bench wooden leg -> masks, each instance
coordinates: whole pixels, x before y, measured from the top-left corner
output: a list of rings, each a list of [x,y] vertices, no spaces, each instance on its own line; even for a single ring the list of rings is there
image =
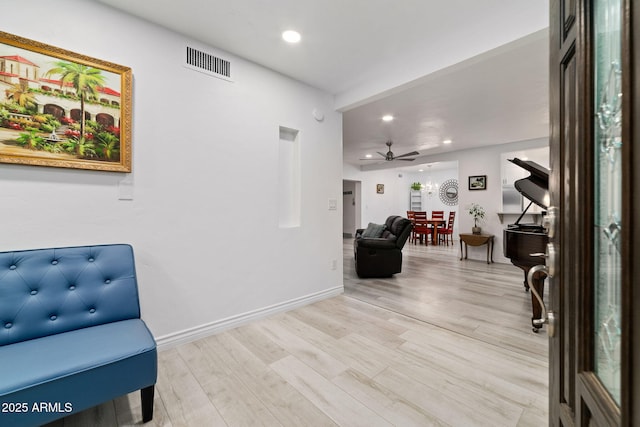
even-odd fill
[[[143,423],[145,423],[152,420],[153,416],[154,402],[154,393],[155,389],[154,385],[141,389],[141,402],[143,419]]]

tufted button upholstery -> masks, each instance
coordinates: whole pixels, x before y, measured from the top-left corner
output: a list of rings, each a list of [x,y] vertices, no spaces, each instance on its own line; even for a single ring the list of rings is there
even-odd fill
[[[92,326],[140,317],[133,252],[129,245],[104,245],[66,248],[42,249],[27,251],[0,252],[0,326],[0,346]]]
[[[73,405],[71,412],[77,412],[113,399],[135,390],[141,389],[143,422],[150,421],[153,416],[153,391],[157,376],[157,353],[154,338],[140,317],[133,251],[129,245],[105,245],[100,246],[47,249],[27,251],[0,252],[0,402],[59,402],[61,396]],[[65,415],[55,411],[33,411],[0,414],[0,426],[44,425]]]

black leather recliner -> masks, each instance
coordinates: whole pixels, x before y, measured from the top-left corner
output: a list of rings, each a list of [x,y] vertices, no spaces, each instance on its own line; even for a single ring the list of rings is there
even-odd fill
[[[357,275],[362,278],[381,277],[389,277],[396,273],[400,273],[402,265],[402,249],[406,242],[410,234],[412,226],[411,222],[407,219],[400,216],[389,216],[385,223],[385,228],[381,237],[377,238],[363,237],[364,228],[356,230],[356,236],[354,242],[354,250],[356,270]]]

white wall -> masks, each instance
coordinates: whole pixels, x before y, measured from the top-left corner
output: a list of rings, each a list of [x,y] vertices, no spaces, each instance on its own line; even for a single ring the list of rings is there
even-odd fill
[[[369,222],[382,223],[389,215],[398,215],[405,216],[410,205],[410,187],[413,182],[420,182],[424,184],[430,177],[433,182],[441,183],[449,179],[458,179],[458,169],[452,169],[418,172],[407,172],[394,169],[363,171],[345,163],[343,172],[345,179],[352,179],[362,182],[362,224],[364,228]],[[444,210],[446,218],[449,211],[459,212],[458,206],[450,206],[441,202],[437,191],[430,196],[424,191],[422,195],[423,211]],[[385,184],[385,194],[377,194],[376,189],[378,183]],[[457,224],[453,230],[457,233]]]
[[[404,177],[404,174],[392,169],[364,172],[352,165],[345,163],[343,170],[343,178],[346,180],[361,181],[361,224],[364,229],[369,222],[378,223],[383,223],[389,215],[400,215],[405,216],[408,209],[409,184]],[[384,184],[384,194],[378,194],[376,190],[376,184]]]
[[[510,263],[510,259],[503,257],[503,229],[518,218],[506,218],[502,224],[497,214],[502,208],[501,161],[501,153],[548,146],[548,137],[531,140],[488,146],[477,149],[457,151],[425,158],[421,158],[426,163],[441,161],[458,161],[459,197],[456,232],[470,232],[474,222],[466,210],[474,202],[484,206],[486,213],[485,220],[479,224],[485,233],[495,234],[494,255],[494,262]],[[344,178],[363,181],[363,207],[362,216],[364,226],[369,222],[377,222],[391,214],[406,214],[408,203],[408,187],[413,180],[409,177],[407,182],[398,175],[402,174],[395,169],[361,171],[358,167],[345,163],[343,167]],[[468,177],[474,175],[487,175],[487,190],[468,190]],[[468,255],[470,259],[486,260],[486,247],[468,247]],[[375,186],[377,182],[385,183],[385,198],[375,194]],[[534,220],[528,216],[523,222],[531,222]],[[392,191],[387,194],[387,184]],[[436,178],[436,170],[431,175]],[[436,209],[428,206],[428,210]],[[454,233],[454,240],[458,239]]]
[[[501,211],[502,205],[502,195],[500,153],[524,149],[548,146],[548,138],[541,138],[532,140],[496,145],[480,149],[460,151],[457,157],[459,163],[460,179],[461,183],[459,196],[460,200],[460,217],[459,226],[461,232],[470,232],[473,225],[473,220],[466,210],[473,203],[477,203],[484,207],[486,212],[485,220],[477,225],[482,227],[483,233],[495,234],[494,253],[494,261],[504,263],[510,263],[510,260],[503,255],[503,231],[507,224],[516,220],[517,218],[506,218],[502,224],[497,213]],[[468,177],[474,175],[487,175],[487,190],[468,190]],[[469,247],[469,258],[486,260],[486,247]],[[524,222],[533,222],[532,218],[527,218]]]
[[[452,179],[458,180],[458,170],[456,166],[455,168],[439,170],[429,171],[425,168],[424,172],[416,172],[404,173],[405,184],[406,188],[406,201],[405,205],[409,207],[409,191],[410,187],[413,182],[419,182],[424,185],[430,181],[439,187],[434,189],[430,196],[426,188],[422,190],[422,209],[426,211],[438,210],[453,211],[457,210],[457,206],[451,206],[447,205],[441,201],[439,194],[441,184],[446,181]]]
[[[186,38],[91,1],[71,0],[5,0],[1,7],[3,31],[133,68],[133,173],[124,174],[0,164],[2,207],[0,214],[1,250],[119,242],[132,243],[136,256],[143,316],[156,337],[164,337],[316,294],[339,292],[342,287],[342,261],[332,270],[333,261],[342,260],[341,169],[342,147],[341,114],[333,112],[333,96],[231,55],[223,55],[232,61],[235,82],[230,83],[182,67]],[[301,166],[301,227],[278,229],[277,191],[279,126],[299,130]],[[125,178],[133,182],[134,200],[118,200],[118,183]],[[318,122],[311,116],[314,107],[324,112],[324,122]],[[338,210],[328,210],[329,198],[338,200]]]

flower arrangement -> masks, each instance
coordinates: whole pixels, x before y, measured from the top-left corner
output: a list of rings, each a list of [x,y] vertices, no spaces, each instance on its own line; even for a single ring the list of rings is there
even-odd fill
[[[485,211],[483,207],[476,203],[472,203],[468,209],[468,213],[471,215],[474,220],[474,227],[477,227],[477,224],[478,220],[484,219],[485,215]]]

